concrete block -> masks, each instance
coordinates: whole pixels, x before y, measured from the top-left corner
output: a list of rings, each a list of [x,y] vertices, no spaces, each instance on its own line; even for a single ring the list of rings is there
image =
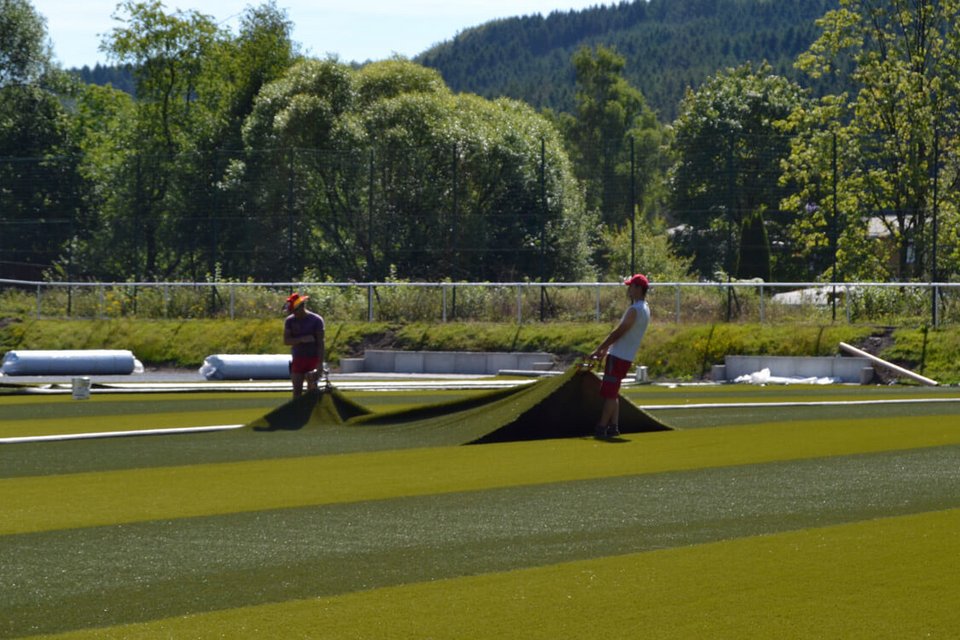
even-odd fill
[[[862,370],[871,364],[868,359],[855,357],[820,357],[798,356],[725,356],[726,380],[733,380],[740,376],[752,374],[768,368],[771,375],[779,377],[816,378],[830,377],[847,383],[861,383]]]
[[[424,362],[424,354],[421,352],[397,352],[395,358],[394,367],[394,371],[398,373],[425,373]]]
[[[395,351],[389,350],[369,350],[364,353],[362,371],[369,372],[421,373],[493,375],[502,370],[550,370],[553,366],[553,355],[544,352],[524,353],[494,352]],[[357,366],[350,362],[349,367]]]
[[[359,373],[364,371],[364,364],[365,362],[364,358],[341,358],[340,363],[340,373]]]

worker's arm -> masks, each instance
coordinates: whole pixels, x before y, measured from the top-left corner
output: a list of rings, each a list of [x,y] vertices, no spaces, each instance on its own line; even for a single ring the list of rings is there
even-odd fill
[[[637,312],[635,308],[630,308],[624,316],[618,326],[614,328],[597,349],[590,355],[590,359],[599,359],[606,355],[609,348],[633,326],[637,319]]]

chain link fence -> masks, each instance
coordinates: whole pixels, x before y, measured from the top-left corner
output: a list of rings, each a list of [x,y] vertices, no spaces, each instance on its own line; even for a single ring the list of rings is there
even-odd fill
[[[293,289],[311,296],[310,306],[329,320],[343,322],[454,322],[459,321],[513,323],[536,322],[614,322],[627,304],[623,286],[615,283],[457,283],[401,282],[345,283],[323,282],[230,283],[129,282],[125,283],[43,282],[0,279],[0,316],[48,318],[253,319],[275,317],[282,313],[283,300]],[[938,326],[960,322],[960,283],[848,283],[670,282],[652,284],[648,299],[657,322],[694,323],[702,322],[831,323]]]

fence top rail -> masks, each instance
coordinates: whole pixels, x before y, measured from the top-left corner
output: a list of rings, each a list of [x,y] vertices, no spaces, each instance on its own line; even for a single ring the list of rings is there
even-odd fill
[[[623,285],[618,282],[400,282],[311,282],[307,281],[285,282],[162,282],[143,281],[139,282],[39,281],[8,279],[0,279],[0,285],[40,287],[113,287],[142,287],[146,288],[163,287],[230,287],[293,288],[316,287],[359,288],[382,287],[431,287],[440,288],[463,287],[527,287],[531,288],[544,287],[558,288],[571,287],[618,287]],[[960,288],[960,282],[846,282],[828,283],[820,282],[676,281],[672,282],[651,282],[651,289],[662,288],[701,288],[705,287],[736,288],[798,289],[802,288],[843,289],[866,287],[887,288]]]

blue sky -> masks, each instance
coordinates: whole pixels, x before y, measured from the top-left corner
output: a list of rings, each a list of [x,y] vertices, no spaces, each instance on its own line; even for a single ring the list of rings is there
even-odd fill
[[[293,40],[299,43],[304,53],[318,57],[335,54],[345,61],[381,60],[395,54],[412,57],[438,43],[451,39],[462,30],[499,18],[581,9],[614,3],[591,0],[277,0],[277,6],[285,10],[294,27]],[[117,4],[117,0],[33,0],[32,4],[38,13],[45,18],[55,57],[64,68],[109,62],[98,49],[103,37],[119,24],[112,19]],[[192,0],[186,3],[164,2],[167,11],[195,9],[210,16],[235,32],[239,16],[246,7],[259,5],[260,1],[240,2],[225,0]]]

